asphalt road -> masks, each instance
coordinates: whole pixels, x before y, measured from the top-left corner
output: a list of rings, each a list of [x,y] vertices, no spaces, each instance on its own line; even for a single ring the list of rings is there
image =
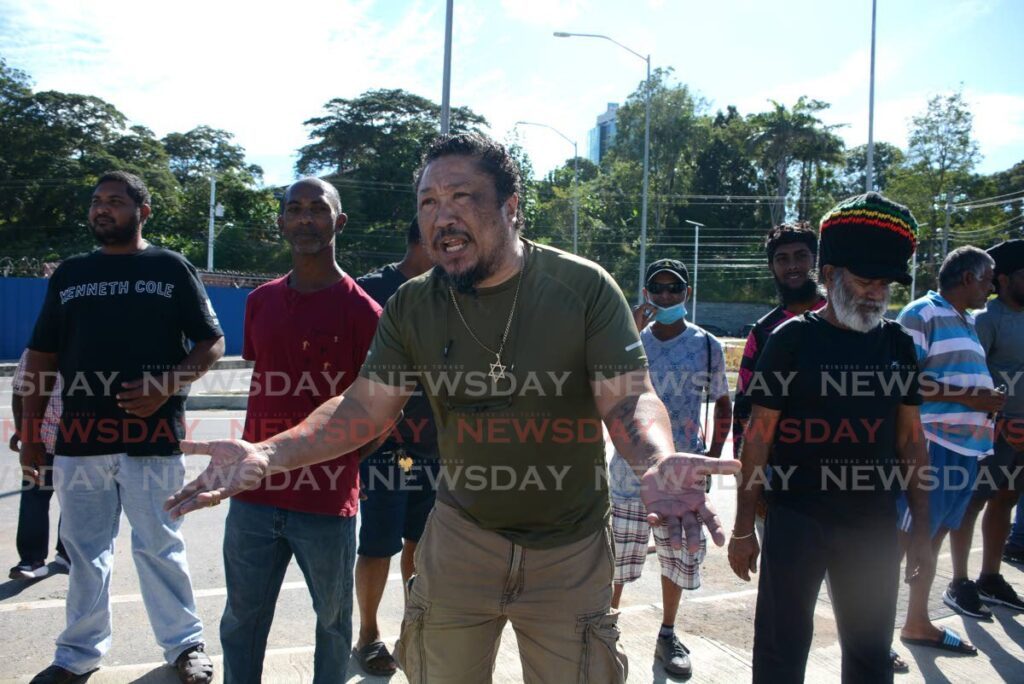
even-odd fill
[[[677,624],[684,642],[692,649],[696,681],[729,682],[749,681],[753,612],[757,588],[735,577],[728,567],[724,550],[711,548],[704,567],[704,586],[685,595]],[[969,659],[942,658],[927,649],[912,652],[899,648],[916,669],[897,682],[1024,681],[1024,629],[1022,617],[998,608],[996,623],[983,626],[951,615],[939,598],[950,573],[947,547],[940,562],[940,574],[932,594],[932,616],[966,634],[987,652],[985,657]],[[9,581],[0,583],[0,681],[26,681],[50,662],[54,640],[63,626],[67,576],[57,575],[33,582]],[[161,652],[154,642],[143,607],[131,555],[127,521],[123,520],[117,546],[112,588],[114,616],[114,644],[94,682],[174,682],[170,669],[161,667]],[[301,574],[293,562],[278,602],[266,660],[266,682],[301,682],[310,681],[315,618]],[[207,627],[208,652],[220,654],[217,626],[225,598],[221,545],[226,505],[188,516],[184,529],[199,611]],[[655,556],[649,556],[643,578],[627,587],[623,600],[623,642],[631,661],[630,682],[664,681],[664,675],[652,658],[654,638],[660,622],[660,589]],[[807,681],[838,681],[839,663],[836,630],[826,595],[821,596],[815,619],[816,629]],[[0,557],[10,568],[17,560],[14,544],[17,515],[19,478],[14,453],[0,462]],[[202,439],[239,435],[244,415],[241,411],[200,411],[187,416],[194,438]],[[396,558],[378,619],[386,641],[391,644],[398,635],[402,610],[402,591]],[[495,682],[522,681],[513,636],[507,629],[495,673]],[[717,482],[712,496],[727,528],[734,517],[734,495],[726,481]],[[0,378],[0,422],[5,432],[10,429],[9,378]],[[1006,576],[1024,590],[1024,572],[1007,567]],[[189,462],[189,474],[196,474],[205,466],[205,459],[198,456]],[[363,676],[353,664],[349,681],[376,681]],[[51,506],[51,522],[56,526],[57,505]],[[405,682],[401,673],[391,681]]]

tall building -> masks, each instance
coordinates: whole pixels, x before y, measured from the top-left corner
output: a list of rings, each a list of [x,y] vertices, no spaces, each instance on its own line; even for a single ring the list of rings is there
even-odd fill
[[[613,143],[616,132],[616,117],[619,104],[613,102],[607,104],[607,110],[596,118],[596,126],[589,133],[589,151],[588,158],[597,165],[608,151]]]

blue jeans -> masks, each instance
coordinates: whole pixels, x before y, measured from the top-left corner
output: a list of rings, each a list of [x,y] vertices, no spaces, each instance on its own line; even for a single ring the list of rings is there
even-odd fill
[[[227,597],[220,628],[225,684],[247,684],[261,681],[264,654],[278,596],[286,570],[293,555],[304,575],[317,617],[313,684],[344,684],[352,644],[353,574],[355,555],[355,518],[305,513],[232,500],[226,522],[223,548]]]
[[[1024,548],[1024,493],[1019,498],[1016,507],[1016,514],[1007,543],[1018,548]]]
[[[163,508],[164,501],[183,484],[184,461],[182,456],[140,457],[116,454],[97,456],[54,457],[54,484],[63,513],[60,534],[71,563],[66,605],[66,628],[58,638],[54,664],[78,674],[95,669],[112,642],[110,588],[114,554],[114,540],[118,534],[121,511],[125,512],[131,527],[131,545],[148,619],[167,662],[172,663],[184,650],[203,642],[202,625],[198,617],[180,528],[182,520],[172,521]]]

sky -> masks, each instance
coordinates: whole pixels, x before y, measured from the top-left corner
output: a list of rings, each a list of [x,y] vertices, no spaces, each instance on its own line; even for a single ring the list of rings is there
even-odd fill
[[[292,181],[297,149],[310,142],[303,122],[322,113],[324,104],[333,97],[353,98],[372,88],[401,88],[441,102],[445,0],[299,0],[287,3],[252,0],[246,4],[195,0],[151,2],[60,0],[0,0],[0,56],[32,76],[35,88],[96,95],[112,103],[134,123],[147,126],[159,136],[205,124],[232,132],[252,163],[262,165],[267,185]],[[604,34],[650,58],[654,67],[673,67],[676,77],[710,102],[712,112],[733,104],[744,114],[767,109],[773,99],[790,106],[803,94],[832,104],[822,117],[827,124],[846,124],[839,131],[850,147],[867,142],[871,0],[775,0],[631,0],[455,0],[451,96],[452,106],[468,106],[488,119],[491,134],[503,141],[517,135],[540,175],[572,157],[572,145],[548,129],[514,126],[520,120],[543,123],[578,141],[580,156],[586,156],[588,132],[609,102],[623,102],[644,80],[644,60],[602,39],[552,37],[554,31]],[[1001,171],[1024,159],[1024,73],[1015,50],[1024,21],[1024,3],[1019,0],[878,0],[875,114],[875,139],[905,147],[909,118],[924,111],[929,97],[962,87],[974,114],[974,132],[983,156],[978,172]]]

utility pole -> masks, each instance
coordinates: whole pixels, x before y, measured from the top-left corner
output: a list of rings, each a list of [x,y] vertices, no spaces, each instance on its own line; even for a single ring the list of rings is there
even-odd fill
[[[704,224],[689,220],[685,220],[686,223],[693,225],[695,230],[694,241],[694,261],[692,279],[692,289],[691,312],[692,316],[691,321],[696,324],[697,297],[698,291],[697,287],[698,283],[698,265],[699,243],[699,230]]]
[[[876,0],[872,0],[871,44],[870,61],[869,110],[868,135],[867,154],[865,180],[865,192],[872,192],[874,188],[874,156],[873,127],[875,71]]]
[[[209,218],[208,225],[208,240],[207,271],[214,271],[214,251],[215,229],[216,199],[216,178],[211,175],[210,188]]]
[[[453,0],[447,0],[446,15],[444,53],[442,98],[441,109],[441,135],[447,135],[450,131],[450,93],[452,38],[453,4]]]
[[[943,260],[948,254],[948,241],[953,197],[953,193],[945,193],[945,219],[942,240],[942,248]]]

